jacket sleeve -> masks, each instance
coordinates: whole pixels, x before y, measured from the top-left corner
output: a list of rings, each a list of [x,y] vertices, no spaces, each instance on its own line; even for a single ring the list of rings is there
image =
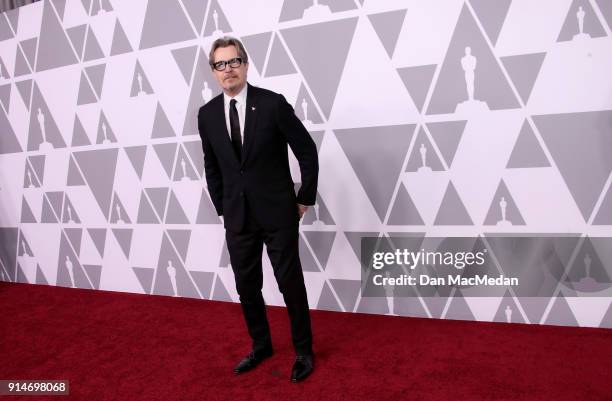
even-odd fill
[[[277,124],[280,130],[285,137],[291,149],[299,163],[302,183],[297,195],[297,203],[308,206],[314,205],[316,201],[318,177],[318,157],[316,145],[308,132],[294,112],[293,107],[288,103],[283,95],[279,95],[277,106],[276,118]]]
[[[198,129],[201,139],[204,157],[204,163],[207,186],[209,194],[217,213],[219,216],[223,215],[223,206],[222,202],[223,194],[223,181],[221,172],[218,161],[207,135],[203,122],[204,114],[201,107],[198,113]]]

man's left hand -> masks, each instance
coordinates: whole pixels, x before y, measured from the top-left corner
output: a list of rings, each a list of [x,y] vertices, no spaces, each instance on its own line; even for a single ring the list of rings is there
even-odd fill
[[[298,206],[300,219],[301,219],[308,209],[308,206],[306,206],[301,204],[297,204]]]

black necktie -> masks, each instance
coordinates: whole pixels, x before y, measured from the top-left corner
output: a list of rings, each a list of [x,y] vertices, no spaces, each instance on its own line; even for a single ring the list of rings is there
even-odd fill
[[[230,119],[231,139],[234,150],[237,156],[238,160],[241,160],[241,154],[242,146],[240,130],[240,126],[238,114],[236,106],[237,101],[235,99],[231,99],[230,104]]]

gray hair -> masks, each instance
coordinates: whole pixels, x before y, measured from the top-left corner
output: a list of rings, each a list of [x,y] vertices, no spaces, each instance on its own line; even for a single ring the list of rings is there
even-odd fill
[[[237,51],[238,57],[242,58],[242,59],[245,64],[248,63],[248,57],[245,49],[241,41],[235,37],[227,36],[223,36],[223,37],[216,39],[213,43],[210,50],[208,58],[211,69],[214,62],[214,53],[218,48],[222,48],[230,46],[234,46]]]

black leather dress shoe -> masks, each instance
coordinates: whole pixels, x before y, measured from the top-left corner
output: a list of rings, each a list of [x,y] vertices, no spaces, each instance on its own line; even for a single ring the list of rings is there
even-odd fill
[[[252,369],[257,366],[260,362],[269,357],[272,356],[273,353],[272,349],[267,349],[262,351],[252,351],[244,358],[238,363],[234,369],[234,373],[238,374],[246,372]]]
[[[291,379],[292,382],[298,382],[304,379],[313,371],[314,367],[314,354],[308,354],[306,355],[297,355],[294,363],[292,368]]]

